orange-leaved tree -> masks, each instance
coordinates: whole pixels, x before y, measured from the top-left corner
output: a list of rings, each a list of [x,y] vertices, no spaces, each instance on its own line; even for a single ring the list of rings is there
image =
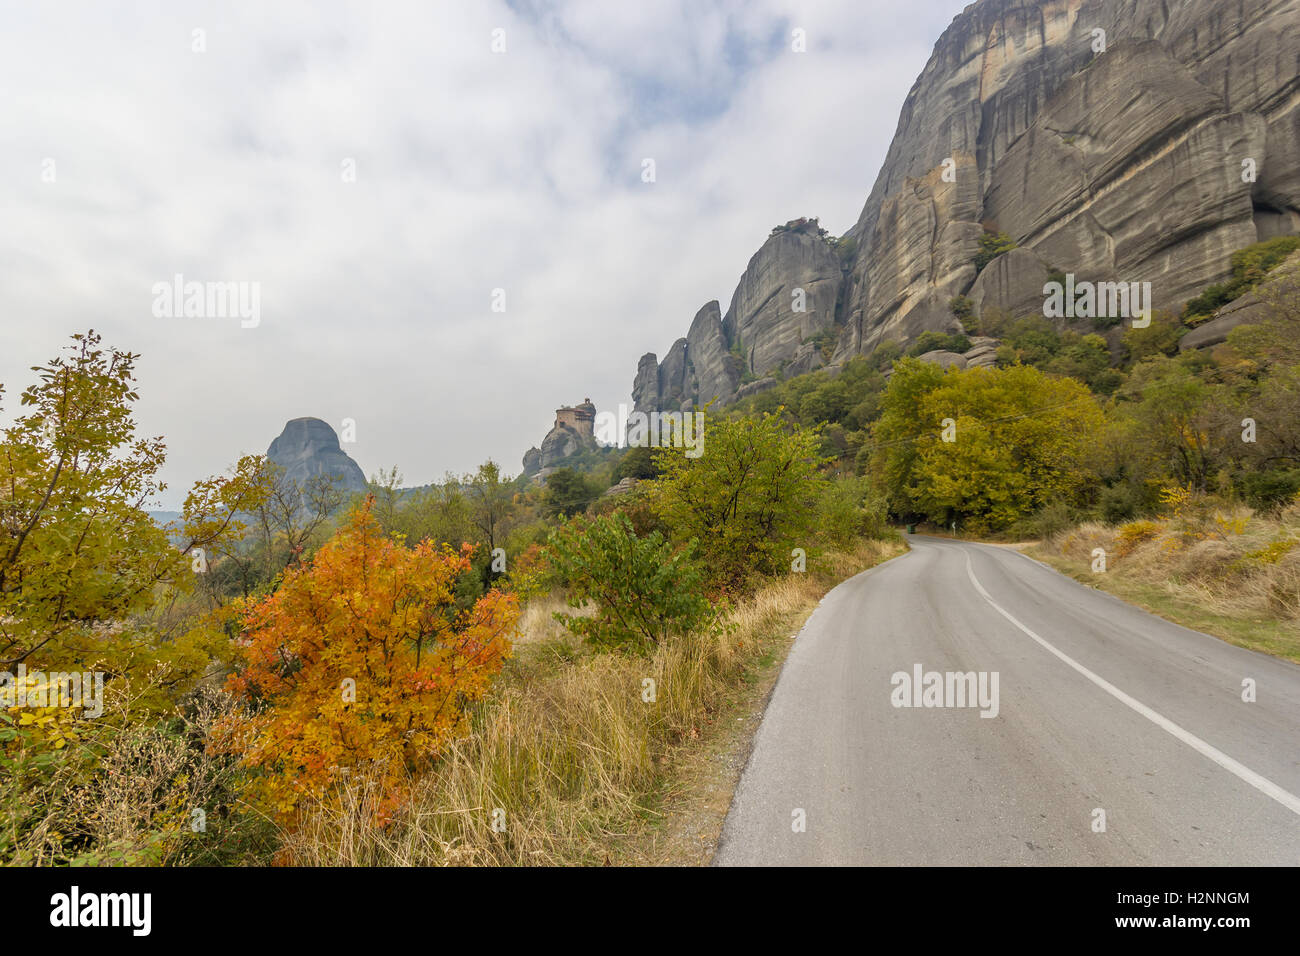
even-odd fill
[[[483,696],[508,655],[519,612],[516,596],[491,590],[467,611],[458,609],[455,599],[456,578],[470,570],[471,547],[438,550],[427,540],[412,549],[385,536],[372,514],[373,499],[369,499],[307,565],[289,571],[278,591],[245,607],[239,653],[243,667],[229,679],[230,688],[251,702],[247,713],[226,727],[218,741],[242,754],[246,763],[263,771],[257,781],[263,797],[282,819],[290,822],[304,799],[323,797],[341,769],[375,772],[385,788],[384,813],[400,804],[408,781],[432,764],[448,742],[465,731],[465,704]]]

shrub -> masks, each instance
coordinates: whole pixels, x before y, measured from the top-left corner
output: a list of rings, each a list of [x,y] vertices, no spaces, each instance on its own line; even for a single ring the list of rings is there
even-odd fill
[[[940,350],[961,353],[970,349],[970,342],[966,335],[959,333],[950,334],[932,331],[926,331],[921,334],[907,352],[908,356],[916,357],[931,351]]]
[[[1238,483],[1244,497],[1252,506],[1263,509],[1275,508],[1286,503],[1295,498],[1300,491],[1300,469],[1280,469],[1247,473],[1241,476]]]
[[[1157,311],[1152,314],[1150,323],[1146,328],[1127,327],[1122,334],[1122,341],[1127,359],[1130,363],[1137,362],[1159,355],[1174,355],[1178,350],[1178,342],[1187,330],[1179,321],[1163,311]]]
[[[303,798],[324,795],[340,769],[379,768],[385,787],[387,812],[397,808],[408,780],[428,768],[447,744],[465,731],[464,704],[482,697],[510,651],[509,636],[520,614],[515,596],[493,590],[477,600],[470,611],[457,610],[454,589],[457,578],[470,568],[470,551],[435,550],[428,540],[411,550],[385,537],[370,513],[372,499],[323,547],[309,564],[287,573],[279,591],[244,608],[245,639],[239,647],[242,668],[230,678],[229,687],[253,706],[224,724],[216,742],[263,772],[256,790],[281,819],[291,822]]]
[[[818,505],[822,540],[841,548],[850,546],[855,539],[864,536],[879,538],[889,535],[888,514],[883,496],[873,493],[869,482],[862,478],[851,477],[830,481]]]
[[[239,797],[248,776],[234,758],[208,753],[204,743],[215,722],[233,709],[229,696],[212,689],[198,691],[171,719],[155,720],[140,704],[155,696],[142,681],[123,678],[105,684],[104,714],[96,719],[63,721],[56,732],[50,724],[22,723],[19,707],[0,714],[0,860],[17,865],[137,865],[236,864],[264,856],[276,836],[262,814],[249,812]],[[160,670],[148,679],[160,682],[170,676]]]
[[[981,272],[993,259],[1017,247],[1017,243],[1006,234],[1001,232],[984,231],[978,239],[978,250],[974,262],[977,272]]]
[[[1005,322],[1002,331],[1003,349],[1008,349],[1011,360],[1031,365],[1046,366],[1061,350],[1062,336],[1048,320],[1040,315],[1031,315]],[[999,348],[999,359],[1003,359],[1003,351]]]
[[[640,480],[655,479],[658,475],[658,471],[653,462],[652,450],[647,446],[636,446],[629,448],[615,469],[612,476],[613,482],[617,483],[623,479],[630,477]]]
[[[1119,552],[1121,556],[1130,553],[1136,546],[1144,541],[1153,539],[1161,533],[1162,527],[1161,523],[1153,520],[1143,519],[1122,525],[1116,532],[1116,536],[1119,543]]]
[[[1197,317],[1208,317],[1224,305],[1234,300],[1249,290],[1300,246],[1300,236],[1283,236],[1250,245],[1234,252],[1231,258],[1232,278],[1224,282],[1209,286],[1200,295],[1186,302],[1181,318],[1187,324],[1196,324]]]
[[[702,455],[687,458],[685,449],[669,447],[656,449],[656,461],[662,473],[653,490],[654,507],[679,542],[698,540],[701,556],[719,583],[740,587],[755,574],[774,574],[787,568],[793,546],[808,547],[816,530],[816,506],[826,482],[819,469],[826,461],[819,453],[820,429],[789,425],[775,414],[733,420],[709,420]]]
[[[601,489],[591,479],[571,468],[558,468],[547,477],[545,490],[542,497],[543,510],[549,516],[560,516],[569,517],[586,510],[599,495]]]
[[[638,538],[626,516],[618,514],[581,523],[569,523],[553,531],[548,544],[553,560],[569,583],[569,605],[578,608],[592,601],[596,606],[595,617],[555,614],[568,629],[596,646],[649,652],[671,634],[689,631],[700,626],[713,612],[702,591],[703,574],[693,562],[694,544],[676,552],[658,531]]]
[[[1133,483],[1127,482],[1105,487],[1100,491],[1099,504],[1102,519],[1110,525],[1131,519],[1139,512],[1143,504],[1141,491]]]
[[[971,333],[975,331],[974,316],[974,305],[972,300],[964,295],[957,295],[950,299],[948,305],[951,312],[959,321],[966,332]]]

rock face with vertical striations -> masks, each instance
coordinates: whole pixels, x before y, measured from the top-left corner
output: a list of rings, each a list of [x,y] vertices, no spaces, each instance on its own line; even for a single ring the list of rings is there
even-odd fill
[[[697,312],[686,337],[675,342],[661,364],[652,352],[642,357],[633,389],[634,406],[640,410],[674,410],[705,405],[711,401],[723,406],[735,398],[744,379],[761,378],[799,360],[806,365],[821,364],[809,357],[813,350],[804,344],[821,333],[833,334],[844,271],[830,239],[815,219],[797,219],[777,228],[750,261],[735,290],[725,317],[714,299]]]
[[[838,258],[820,231],[816,220],[797,220],[776,231],[752,257],[732,297],[730,306],[722,322],[724,336],[729,345],[741,353],[744,368],[760,378],[793,358],[800,344],[818,333],[833,328],[842,274]]]
[[[827,241],[813,220],[798,220],[776,231],[752,258],[722,320],[721,345],[740,362],[735,385],[716,370],[717,339],[711,330],[707,376],[692,370],[694,343],[648,373],[653,354],[643,357],[634,394],[640,408],[672,408],[714,392],[722,404],[783,367],[792,374],[821,364],[809,341],[835,336],[832,364],[869,353],[888,340],[907,345],[923,332],[958,329],[950,304],[957,294],[969,297],[975,309],[1041,314],[1043,284],[1051,273],[1073,273],[1079,281],[1150,282],[1154,308],[1175,311],[1207,286],[1228,278],[1232,252],[1257,241],[1300,232],[1300,0],[978,0],[952,20],[904,102],[895,136],[860,215],[839,246]],[[975,271],[980,238],[986,232],[1004,232],[1018,247]],[[811,290],[807,314],[793,313],[790,296],[794,287]],[[836,250],[855,249],[842,274]]]
[[[366,492],[367,486],[364,474],[356,462],[341,449],[337,434],[331,426],[317,418],[304,417],[289,421],[281,433],[270,445],[266,455],[270,461],[284,469],[286,477],[301,486],[310,479],[323,475],[333,476],[344,490],[351,492]]]
[[[690,363],[692,375],[689,391],[694,405],[703,406],[714,400],[720,405],[725,405],[733,399],[741,378],[742,360],[730,351],[728,338],[725,333],[719,303],[713,299],[696,313],[687,335],[687,353]]]

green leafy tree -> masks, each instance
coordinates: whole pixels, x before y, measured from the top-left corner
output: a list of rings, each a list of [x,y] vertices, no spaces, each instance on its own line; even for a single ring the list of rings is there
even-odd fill
[[[1209,491],[1214,476],[1226,460],[1226,444],[1232,440],[1239,440],[1239,433],[1230,430],[1234,418],[1222,389],[1208,384],[1178,360],[1160,357],[1135,368],[1120,394],[1124,401],[1120,406],[1122,413],[1132,420],[1139,447],[1152,459],[1159,472],[1171,476],[1182,486],[1201,492]]]
[[[1122,332],[1122,341],[1128,362],[1136,363],[1161,355],[1174,355],[1178,350],[1178,342],[1187,331],[1182,322],[1166,312],[1157,311],[1152,313],[1150,324],[1142,328],[1130,326]]]
[[[559,516],[570,517],[586,510],[600,494],[600,488],[586,476],[570,468],[558,468],[547,477],[542,501],[544,512],[549,516]]]
[[[873,489],[866,479],[859,477],[842,477],[829,482],[818,507],[822,539],[842,548],[850,546],[858,537],[882,537],[888,533],[888,512],[884,497]]]
[[[629,477],[641,480],[647,480],[657,478],[659,473],[654,463],[652,449],[647,446],[635,446],[628,449],[626,453],[617,466],[612,476],[615,483]]]
[[[959,333],[942,333],[931,330],[927,330],[921,334],[907,352],[908,356],[919,356],[931,351],[940,350],[962,353],[970,349],[971,343],[966,335]]]
[[[1005,233],[1000,232],[984,231],[978,239],[978,250],[974,261],[978,273],[984,269],[993,259],[1017,247],[1015,241]]]
[[[662,473],[653,490],[653,506],[679,541],[698,540],[704,560],[719,582],[739,586],[753,573],[774,574],[788,567],[794,546],[810,551],[815,537],[818,501],[827,482],[819,470],[826,460],[820,453],[820,429],[789,425],[774,414],[730,420],[711,419],[706,426],[702,454],[688,458],[683,448],[667,447],[656,449],[655,461]]]
[[[176,546],[145,510],[165,487],[156,477],[166,455],[162,439],[137,437],[131,407],[135,400],[135,354],[105,347],[94,331],[74,336],[67,354],[34,369],[39,380],[21,395],[25,411],[0,436],[0,668],[34,659],[43,667],[95,664],[111,674],[168,661],[190,674],[208,664],[207,654],[180,641],[161,644],[131,627],[128,620],[149,611],[160,591],[191,591],[210,554],[244,531],[238,515],[259,504],[265,489],[259,458],[245,458],[232,476],[198,483],[185,502],[183,542]]]
[[[970,529],[1002,529],[1053,502],[1078,498],[1095,477],[1091,462],[1094,442],[1105,426],[1101,410],[1085,386],[1071,379],[1053,378],[1029,366],[940,372],[916,360],[899,362],[886,392],[883,413],[875,429],[870,468],[875,486],[887,495],[896,513],[916,514],[943,524],[957,519]]]
[[[676,551],[657,531],[638,538],[627,516],[617,514],[562,525],[550,534],[548,549],[557,571],[569,584],[569,606],[579,608],[594,602],[597,614],[589,617],[555,613],[556,619],[589,642],[600,647],[649,651],[675,633],[685,633],[701,626],[713,617],[713,607],[702,592],[703,574],[694,562],[694,543]]]
[[[1207,318],[1222,306],[1234,300],[1257,285],[1271,271],[1287,259],[1296,249],[1300,249],[1300,236],[1281,236],[1245,247],[1234,252],[1231,258],[1232,277],[1228,281],[1210,286],[1198,296],[1188,301],[1181,316],[1189,324],[1195,324],[1200,319]]]
[[[495,549],[503,538],[514,510],[514,487],[508,478],[504,478],[497,463],[489,459],[477,469],[476,473],[466,481],[466,489],[471,505],[472,520],[479,534],[479,540],[487,545],[488,552]]]

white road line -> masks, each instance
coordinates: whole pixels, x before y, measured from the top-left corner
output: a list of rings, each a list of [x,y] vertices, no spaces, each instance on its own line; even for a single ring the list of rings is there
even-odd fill
[[[1119,689],[1055,647],[1021,622],[995,602],[974,575],[969,549],[965,553],[967,574],[972,584],[989,605],[1019,629],[1052,654],[1124,704],[1211,760],[1300,816],[1300,798],[1238,762],[1180,726]]]

